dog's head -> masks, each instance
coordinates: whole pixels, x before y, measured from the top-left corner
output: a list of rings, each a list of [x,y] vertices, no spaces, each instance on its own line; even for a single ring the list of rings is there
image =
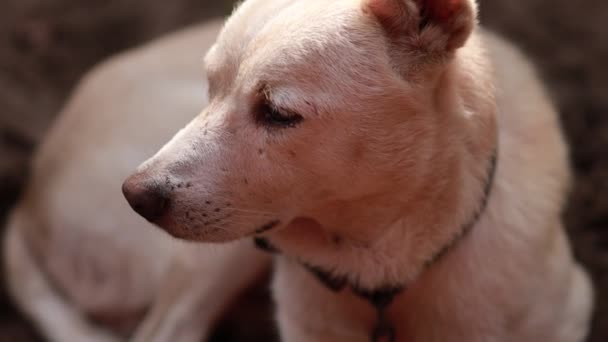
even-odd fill
[[[453,100],[454,87],[448,75],[456,50],[465,44],[475,25],[475,4],[469,0],[343,0],[339,1],[295,0],[247,0],[231,17],[204,62],[209,82],[209,105],[203,112],[125,182],[124,191],[132,206],[145,217],[175,236],[195,241],[229,241],[273,229],[284,229],[294,222],[309,222],[337,229],[368,229],[380,216],[388,221],[434,186],[442,188],[437,169],[447,169],[454,160],[455,150],[462,147],[467,139],[457,140],[467,118],[464,107]]]

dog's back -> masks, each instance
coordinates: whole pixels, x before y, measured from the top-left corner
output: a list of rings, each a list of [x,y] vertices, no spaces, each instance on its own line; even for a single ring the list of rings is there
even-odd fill
[[[57,340],[78,340],[79,333],[61,323],[65,319],[75,319],[80,311],[111,324],[130,325],[151,305],[174,251],[168,239],[130,211],[120,192],[121,183],[126,176],[199,112],[206,102],[206,85],[200,65],[200,56],[215,38],[220,23],[214,22],[166,38],[108,61],[91,72],[81,83],[45,139],[34,160],[31,178],[21,200],[9,219],[5,242],[9,289],[21,308],[34,319],[50,338]],[[81,335],[91,339],[95,334],[83,328]],[[53,317],[57,318],[54,323],[43,323]],[[55,303],[45,308],[43,302]],[[62,302],[62,295],[70,303]]]
[[[502,159],[498,177],[499,201],[508,198],[508,202],[497,206],[505,226],[512,230],[506,240],[520,239],[530,243],[529,256],[522,259],[530,265],[543,265],[546,273],[554,273],[554,279],[568,284],[563,287],[557,287],[551,291],[545,285],[539,284],[543,290],[543,296],[528,299],[530,303],[535,302],[534,308],[530,309],[530,314],[539,317],[536,328],[530,326],[530,331],[536,331],[535,340],[548,339],[564,341],[580,341],[587,335],[593,300],[592,285],[587,275],[574,259],[560,218],[571,182],[571,174],[567,144],[562,132],[559,118],[549,96],[543,88],[533,67],[523,54],[506,41],[493,34],[485,32],[485,42],[495,70],[498,116],[500,155]],[[543,318],[547,322],[563,322],[558,327],[540,324]],[[549,308],[563,302],[562,311],[555,312]],[[527,274],[521,274],[522,279],[526,279]],[[528,222],[525,226],[518,222]]]

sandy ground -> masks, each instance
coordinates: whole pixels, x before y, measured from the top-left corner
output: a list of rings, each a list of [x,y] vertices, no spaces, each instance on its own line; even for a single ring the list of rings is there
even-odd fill
[[[231,8],[231,1],[193,0],[156,1],[136,0],[53,0],[2,0],[0,22],[0,223],[18,195],[26,175],[29,157],[76,81],[95,63],[107,56],[198,20],[225,13]],[[565,129],[572,146],[572,159],[576,172],[576,181],[565,218],[574,243],[576,255],[592,273],[598,293],[593,333],[588,342],[608,342],[608,66],[608,31],[604,28],[608,15],[608,2],[600,0],[573,1],[569,0],[533,0],[521,1],[499,0],[480,0],[483,23],[511,38],[530,55],[540,71],[561,111]],[[271,341],[274,337],[266,291],[259,289],[247,297],[245,309],[233,312],[218,331],[214,341]],[[2,291],[0,295],[0,341],[41,341],[31,327],[14,309]]]

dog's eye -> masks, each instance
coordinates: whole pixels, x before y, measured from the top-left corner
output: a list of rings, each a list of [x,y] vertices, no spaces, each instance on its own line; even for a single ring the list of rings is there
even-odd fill
[[[264,101],[258,110],[257,116],[257,120],[260,124],[271,127],[282,127],[286,128],[290,127],[294,127],[298,124],[303,121],[303,117],[299,114],[283,110],[275,106],[267,101]]]

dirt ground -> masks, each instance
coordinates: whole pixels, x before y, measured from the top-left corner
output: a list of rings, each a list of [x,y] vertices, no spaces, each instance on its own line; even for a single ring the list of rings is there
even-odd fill
[[[86,70],[103,58],[172,30],[211,16],[225,14],[231,7],[231,1],[190,0],[157,1],[135,0],[3,0],[0,15],[0,227],[8,210],[17,197],[27,174],[27,165],[32,152],[73,86]],[[560,109],[565,129],[572,146],[572,159],[576,174],[576,180],[565,216],[566,223],[574,243],[576,256],[592,273],[597,291],[597,308],[590,342],[608,342],[608,66],[608,30],[604,28],[608,15],[608,2],[601,0],[572,1],[568,0],[533,0],[521,1],[499,0],[481,0],[482,23],[509,37],[526,51],[538,67]],[[232,313],[216,334],[214,341],[271,341],[274,335],[266,291],[259,289],[246,298],[245,310]],[[4,293],[0,290],[0,341],[41,341],[26,321],[14,309]]]

